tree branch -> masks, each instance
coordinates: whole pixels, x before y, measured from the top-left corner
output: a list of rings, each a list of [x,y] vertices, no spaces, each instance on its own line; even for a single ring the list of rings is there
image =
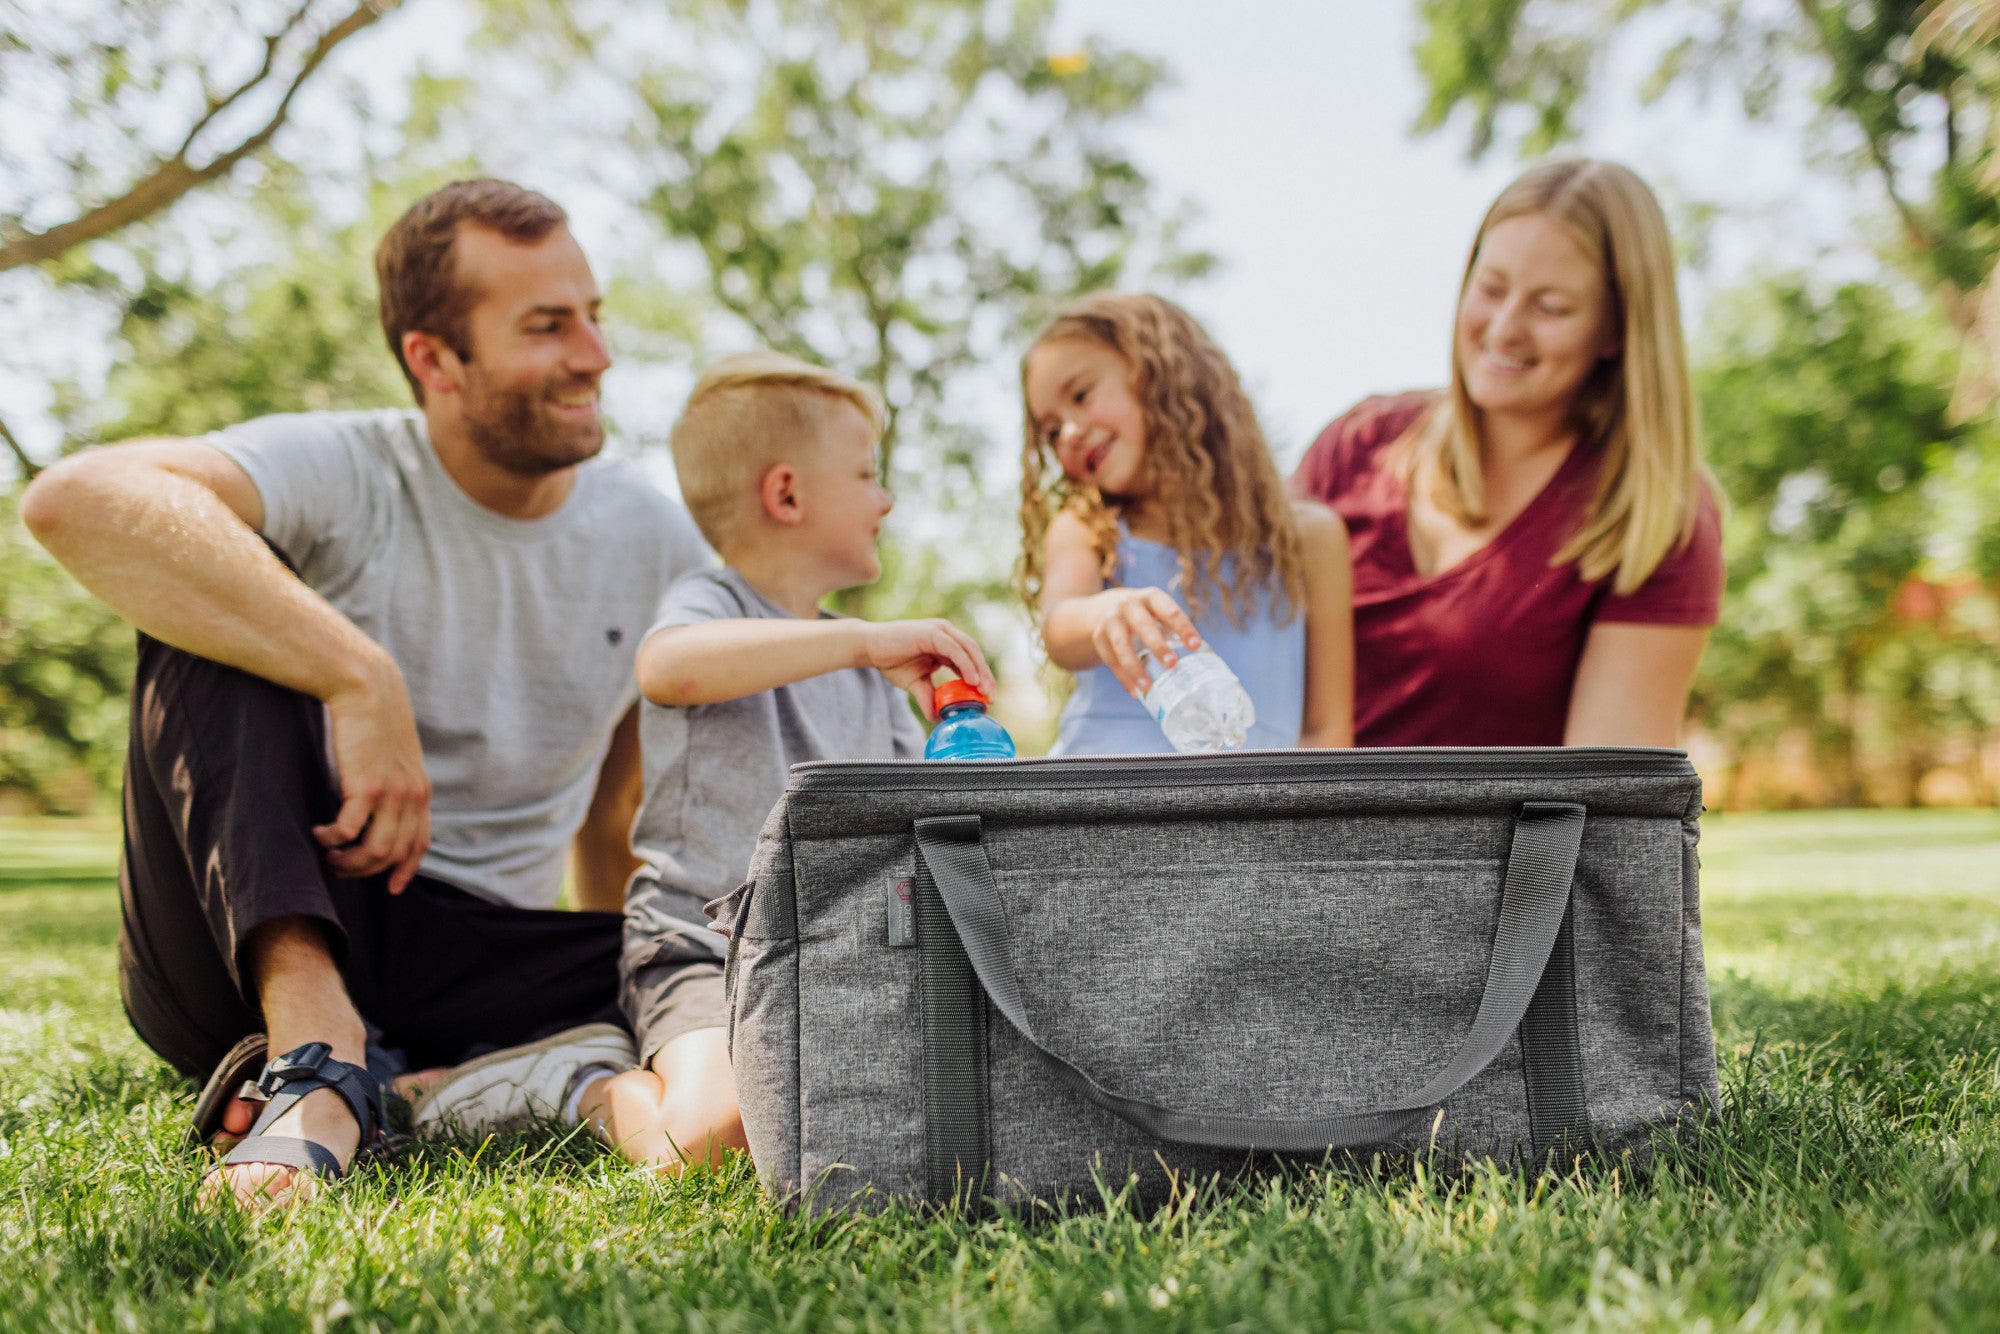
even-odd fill
[[[260,129],[205,165],[196,168],[187,161],[188,142],[172,157],[160,162],[124,194],[55,227],[0,242],[0,271],[53,259],[73,247],[98,238],[169,207],[193,189],[228,174],[240,161],[262,149],[282,126],[296,93],[335,47],[399,5],[402,0],[362,0],[351,13],[320,36],[302,62],[277,106]],[[247,90],[248,85],[224,99],[224,106]],[[221,108],[217,107],[204,115],[203,124]],[[265,76],[260,72],[253,84]]]
[[[7,426],[4,420],[0,420],[0,437],[15,457],[25,479],[31,480],[42,470],[42,466],[33,459]]]
[[[275,67],[278,54],[284,41],[308,16],[314,0],[302,0],[300,6],[278,30],[265,38],[264,57],[258,69],[252,76],[226,95],[209,97],[205,111],[188,130],[175,154],[176,158],[185,159],[192,150],[197,138],[218,116],[265,82]]]

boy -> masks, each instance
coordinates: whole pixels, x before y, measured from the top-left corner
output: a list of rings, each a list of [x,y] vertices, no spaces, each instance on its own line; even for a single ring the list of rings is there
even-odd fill
[[[707,931],[702,906],[742,882],[764,819],[783,791],[789,765],[814,759],[915,758],[925,740],[904,691],[932,713],[931,675],[945,666],[989,692],[992,676],[977,644],[944,620],[872,623],[829,615],[818,608],[826,595],[879,578],[876,539],[893,502],[877,478],[876,445],[885,420],[875,392],[855,380],[773,353],[751,353],[717,362],[698,382],[670,439],[686,505],[725,566],[684,576],[669,592],[637,657],[645,795],[633,834],[633,851],[644,863],[628,887],[620,995],[638,1042],[641,1068],[599,1078],[584,1091],[583,1108],[601,1134],[636,1162],[668,1170],[709,1162],[744,1143],[728,1058],[718,938]]]

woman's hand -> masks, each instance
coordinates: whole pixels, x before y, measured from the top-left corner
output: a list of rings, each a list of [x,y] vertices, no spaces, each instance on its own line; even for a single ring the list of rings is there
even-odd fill
[[[1145,647],[1164,670],[1174,666],[1179,656],[1170,640],[1176,639],[1189,650],[1202,648],[1202,640],[1186,612],[1165,590],[1155,587],[1107,589],[1087,599],[1093,614],[1090,642],[1099,660],[1136,699],[1150,689],[1152,683],[1143,666],[1138,645]]]

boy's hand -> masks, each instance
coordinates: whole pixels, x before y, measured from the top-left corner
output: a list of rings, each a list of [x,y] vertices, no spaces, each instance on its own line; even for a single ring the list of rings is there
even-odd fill
[[[948,621],[939,619],[868,623],[863,631],[857,665],[878,669],[898,686],[914,694],[927,717],[935,717],[931,676],[940,668],[951,668],[959,677],[990,696],[994,689],[994,678],[977,643]]]
[[[1135,699],[1150,689],[1151,681],[1144,672],[1134,640],[1148,649],[1163,668],[1172,668],[1178,656],[1168,638],[1176,638],[1190,650],[1199,649],[1203,644],[1189,616],[1167,591],[1156,587],[1108,589],[1095,596],[1103,600],[1105,609],[1092,632],[1092,645],[1103,663]]]

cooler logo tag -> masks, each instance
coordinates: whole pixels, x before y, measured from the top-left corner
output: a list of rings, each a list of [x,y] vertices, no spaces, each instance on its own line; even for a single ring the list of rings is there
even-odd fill
[[[910,948],[917,945],[914,906],[914,877],[891,877],[887,882],[887,920],[888,924],[887,943],[891,948]]]

